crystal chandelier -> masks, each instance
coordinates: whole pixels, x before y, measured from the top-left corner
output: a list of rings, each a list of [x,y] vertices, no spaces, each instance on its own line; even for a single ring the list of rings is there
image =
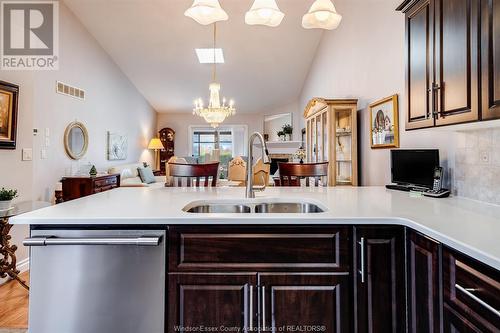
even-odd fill
[[[213,128],[217,128],[226,118],[237,113],[232,100],[227,104],[224,97],[221,104],[220,97],[220,84],[216,82],[216,63],[215,59],[216,39],[216,23],[214,23],[214,44],[213,79],[212,83],[209,85],[210,95],[208,106],[205,109],[202,98],[195,100],[194,104],[193,115],[197,115],[204,118],[206,122],[210,124]]]

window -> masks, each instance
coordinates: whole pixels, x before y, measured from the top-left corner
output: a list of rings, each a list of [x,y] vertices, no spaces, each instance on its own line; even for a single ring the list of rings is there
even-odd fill
[[[232,158],[233,148],[232,132],[229,130],[194,130],[192,134],[192,156],[198,158],[199,163],[205,163],[210,161],[212,152],[216,149],[220,149],[220,156],[219,160],[222,165],[226,165]]]

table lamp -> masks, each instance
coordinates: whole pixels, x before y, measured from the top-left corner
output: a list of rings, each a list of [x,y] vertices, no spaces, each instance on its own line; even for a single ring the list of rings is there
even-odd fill
[[[160,139],[158,138],[152,138],[150,142],[149,141],[148,149],[156,150],[155,151],[155,170],[160,170],[160,158],[159,153],[161,149],[164,149],[164,147]]]

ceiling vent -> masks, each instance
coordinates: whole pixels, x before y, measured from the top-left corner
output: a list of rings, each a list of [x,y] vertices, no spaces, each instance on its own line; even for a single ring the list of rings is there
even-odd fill
[[[56,92],[60,94],[76,98],[81,100],[85,100],[85,91],[82,89],[72,86],[71,86],[59,81],[56,81]]]

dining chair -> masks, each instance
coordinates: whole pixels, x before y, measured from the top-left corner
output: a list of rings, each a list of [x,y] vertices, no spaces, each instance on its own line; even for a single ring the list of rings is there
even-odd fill
[[[237,156],[230,161],[228,165],[228,180],[241,182],[244,186],[246,175],[246,163],[241,156]]]
[[[206,187],[210,186],[215,187],[217,184],[217,178],[219,167],[219,161],[214,163],[200,164],[191,164],[169,163],[169,174],[173,179],[171,186],[176,187],[199,187],[203,186]],[[203,185],[201,184],[203,179]]]
[[[305,178],[305,186],[310,186],[310,178],[314,178],[314,186],[318,187],[321,179],[323,177],[327,178],[328,174],[328,162],[321,162],[319,163],[278,163],[279,174],[280,180],[280,186],[301,186],[301,179]]]
[[[176,156],[173,156],[169,158],[167,162],[165,162],[165,172],[166,186],[173,186],[173,179],[170,175],[170,171],[169,164],[173,163],[182,164],[188,164],[188,163],[185,158],[180,157]]]
[[[266,185],[266,187],[269,183],[270,168],[270,164],[267,164],[263,162],[262,158],[259,158],[255,164],[253,168],[254,172],[254,176],[253,183],[255,185],[261,186]]]

